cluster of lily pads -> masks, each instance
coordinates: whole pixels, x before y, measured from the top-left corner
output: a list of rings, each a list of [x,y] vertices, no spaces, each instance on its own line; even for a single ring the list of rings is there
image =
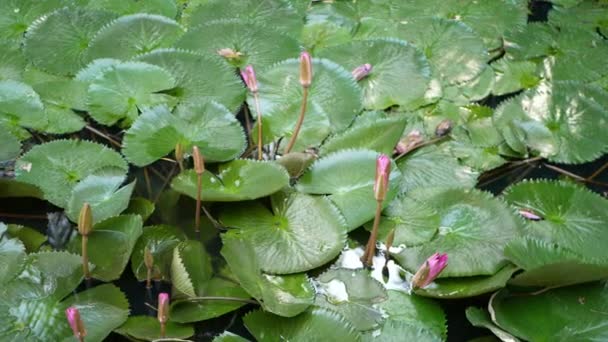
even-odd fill
[[[489,295],[487,307],[466,309],[468,320],[504,341],[608,340],[608,292],[602,280],[607,279],[608,201],[572,180],[520,180],[498,196],[476,188],[480,179],[500,170],[538,163],[582,164],[600,158],[608,149],[608,41],[608,6],[604,1],[554,0],[546,22],[528,22],[529,3],[525,0],[460,1],[456,0],[311,1],[281,0],[2,0],[0,10],[0,198],[35,197],[55,206],[46,234],[30,227],[0,223],[0,339],[11,341],[101,341],[113,332],[133,340],[190,339],[199,322],[251,307],[242,318],[250,337],[226,331],[213,341],[322,341],[446,341],[449,332],[439,300]],[[159,311],[153,316],[129,315],[129,299],[114,283],[129,271],[153,293],[153,282],[171,283],[172,291],[148,302]]]

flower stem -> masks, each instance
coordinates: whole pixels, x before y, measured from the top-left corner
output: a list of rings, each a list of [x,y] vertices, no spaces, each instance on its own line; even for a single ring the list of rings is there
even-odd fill
[[[194,297],[186,299],[186,301],[190,302],[205,301],[229,301],[240,302],[259,305],[259,302],[255,301],[255,300],[243,298],[233,297],[211,296],[206,296],[204,297]]]
[[[91,278],[88,263],[89,265],[88,252],[88,235],[82,235],[81,247],[82,251],[82,262],[83,272],[85,279],[87,283],[87,288]]]
[[[295,129],[291,138],[285,150],[285,154],[289,153],[293,147],[295,143],[303,122],[307,107],[308,93],[308,87],[303,87],[303,92],[301,108],[299,117],[295,127]]]
[[[379,224],[382,210],[382,201],[377,201],[376,211],[372,231],[365,250],[364,255],[360,258],[364,265],[370,267],[373,263],[373,257],[375,253],[378,231]]]
[[[195,221],[195,231],[196,237],[199,241],[201,240],[200,233],[200,223],[201,205],[201,201],[202,179],[202,174],[197,174],[197,196],[196,200]]]
[[[147,268],[146,286],[146,289],[150,289],[152,288],[152,284],[151,280],[152,276],[152,270],[151,268]]]
[[[255,106],[257,117],[257,123],[258,127],[257,134],[257,142],[258,156],[258,160],[262,160],[263,154],[262,147],[263,149],[262,132],[262,119],[259,101],[259,97],[257,92],[253,92],[254,98]]]
[[[165,338],[166,336],[166,323],[160,323],[160,334],[161,338]]]

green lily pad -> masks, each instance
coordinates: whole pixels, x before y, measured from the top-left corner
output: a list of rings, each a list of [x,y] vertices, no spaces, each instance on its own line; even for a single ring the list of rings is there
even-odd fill
[[[177,86],[172,93],[183,103],[199,103],[215,101],[223,105],[234,113],[242,104],[245,97],[245,89],[241,81],[235,74],[233,70],[218,58],[214,58],[187,51],[170,49],[158,49],[152,52],[139,56],[138,60],[159,66],[169,71],[177,81]],[[200,77],[200,69],[203,65],[205,69],[205,77]]]
[[[306,340],[315,341],[320,341],[324,340],[331,341],[358,341],[361,335],[353,329],[353,327],[338,314],[326,309],[316,308],[307,311],[293,318],[285,318],[261,311],[255,311],[248,314],[244,317],[244,321],[247,328],[258,341],[278,341],[282,339],[294,341]]]
[[[240,53],[239,57],[232,59],[227,57],[225,61],[234,66],[242,68],[249,64],[259,69],[298,55],[300,51],[299,42],[293,38],[278,31],[272,30],[255,22],[250,22],[239,20],[217,20],[196,27],[190,30],[176,43],[176,47],[211,55],[217,54],[220,49],[231,49],[236,53]]]
[[[300,179],[296,186],[298,191],[310,194],[328,195],[327,198],[335,204],[346,220],[347,227],[349,231],[374,218],[377,204],[374,194],[373,187],[375,179],[376,161],[379,153],[367,150],[343,150],[329,155],[316,161]],[[389,179],[389,187],[383,205],[387,205],[397,193],[401,173],[393,162]]]
[[[503,58],[491,64],[492,68],[496,74],[496,80],[492,92],[495,95],[503,95],[525,89],[535,87],[540,81],[536,71],[537,67],[535,63],[527,61],[516,61],[508,60]]]
[[[129,337],[145,341],[153,341],[161,339],[160,330],[160,323],[156,317],[144,316],[130,316],[124,324],[119,327],[116,332],[128,338]],[[165,335],[161,338],[178,339],[186,339],[194,335],[194,328],[190,325],[184,325],[175,323],[170,320],[166,325]]]
[[[184,30],[178,23],[171,19],[160,15],[141,13],[121,17],[105,25],[93,38],[90,43],[86,54],[87,60],[91,61],[98,58],[113,58],[125,60],[140,54],[146,53],[159,48],[166,48],[172,46],[179,38],[183,34]]]
[[[91,83],[105,73],[105,71],[110,70],[113,66],[118,65],[122,63],[119,59],[105,58],[101,58],[94,60],[78,71],[74,78],[74,80],[86,83],[87,84]]]
[[[194,146],[198,146],[207,162],[226,161],[239,156],[245,148],[246,141],[241,124],[237,120],[226,108],[214,102],[178,107],[176,115],[172,114],[166,106],[158,106],[145,110],[126,133],[123,146],[123,154],[133,163],[140,166],[149,164],[168,154],[175,149],[176,144],[180,143],[186,152]]]
[[[70,4],[71,0],[52,0],[44,1],[22,0],[8,0],[0,2],[0,39],[15,42],[17,45],[21,40],[25,32],[31,23],[43,15]]]
[[[250,341],[240,336],[227,331],[217,336],[213,339],[213,342],[248,342]]]
[[[520,340],[503,330],[494,323],[491,319],[489,313],[482,309],[477,308],[473,307],[466,308],[466,316],[470,323],[474,326],[488,329],[497,336],[497,337],[501,339],[497,341],[521,342]]]
[[[270,195],[278,191],[289,184],[289,176],[283,167],[273,162],[266,162],[244,159],[239,159],[228,163],[220,165],[218,169],[217,175],[213,175],[209,170],[202,174],[202,182],[201,199],[204,201],[211,201],[230,202],[256,199]],[[171,185],[174,190],[196,199],[197,195],[197,176],[194,170],[188,170],[183,172],[174,179]]]
[[[123,215],[110,218],[95,224],[88,238],[88,254],[90,262],[96,266],[91,273],[92,277],[105,281],[110,281],[118,279],[127,265],[135,244],[137,240],[142,233],[142,223],[141,218],[137,215]],[[81,247],[82,243],[80,234],[68,244],[68,249],[73,252],[81,253]]]
[[[212,277],[212,271],[211,258],[199,241],[187,240],[177,244],[173,250],[173,257],[171,263],[171,281],[174,287],[181,293],[189,297],[194,297],[202,293],[206,284]]]
[[[424,97],[429,85],[431,71],[428,62],[422,52],[406,42],[392,39],[377,39],[379,40],[356,41],[322,50],[320,56],[334,61],[343,66],[348,70],[352,70],[361,65],[367,63],[372,64],[372,72],[357,83],[363,88],[363,106],[368,109],[384,109],[397,104],[405,109],[414,109],[427,103]],[[407,78],[407,82],[402,81]]]
[[[0,123],[9,126],[23,126],[37,129],[44,128],[49,120],[45,115],[43,105],[39,96],[29,85],[19,82],[11,80],[0,81]]]
[[[231,231],[231,234],[250,241],[253,245],[256,257],[263,271],[276,274],[287,274],[307,271],[323,265],[335,258],[343,248],[346,240],[346,230],[341,216],[332,204],[325,197],[315,197],[303,194],[295,193],[289,195],[278,194],[272,197],[272,212],[257,202],[250,202],[220,213],[220,220],[225,226],[237,228]]]
[[[540,22],[531,22],[524,26],[510,30],[505,34],[504,41],[504,47],[507,58],[511,58],[515,60],[523,60],[546,56],[550,53],[551,47],[554,41],[555,29],[546,23]]]
[[[0,41],[0,60],[4,61],[0,67],[0,80],[7,80],[11,79],[17,81],[22,81],[22,75],[26,66],[27,62],[24,58],[22,51],[19,45],[16,46],[7,41]]]
[[[92,38],[104,25],[115,18],[114,14],[103,11],[92,11],[81,9],[63,8],[38,19],[29,26],[24,38],[24,54],[36,67],[58,75],[71,75],[84,66],[84,55]]]
[[[313,2],[306,14],[305,25],[302,30],[301,40],[306,48],[310,50],[319,50],[331,46],[347,43],[352,40],[352,34],[358,24],[359,11],[358,10],[358,3],[346,1],[339,1],[335,2]]]
[[[608,29],[608,7],[604,2],[586,1],[578,1],[567,5],[562,3],[558,6],[554,6],[548,15],[548,22],[552,25],[558,27],[584,27],[590,31],[594,31],[599,28]]]
[[[131,0],[98,0],[94,1],[89,1],[86,5],[88,8],[101,9],[122,15],[140,13],[158,14],[170,18],[175,18],[178,11],[177,5],[175,0],[149,0],[145,1]]]
[[[23,243],[19,240],[14,238],[2,237],[0,240],[0,261],[3,261],[0,264],[0,284],[4,284],[13,279],[13,277],[17,276],[21,270],[24,261],[26,257],[26,249]],[[6,224],[0,222],[0,236],[4,235],[8,228]]]
[[[17,239],[23,243],[27,252],[30,253],[36,252],[40,247],[43,244],[47,241],[47,237],[35,229],[28,227],[20,225],[14,224],[9,224],[7,231],[9,237]],[[0,274],[2,274],[1,270]],[[2,279],[1,275],[0,279]]]
[[[154,213],[155,209],[155,203],[145,198],[141,197],[132,197],[129,202],[127,209],[123,212],[126,214],[136,214],[142,217],[142,221],[144,222]]]
[[[608,309],[608,290],[603,282],[561,288],[552,290],[536,295],[512,294],[507,290],[502,290],[492,298],[489,307],[493,314],[493,321],[500,327],[512,334],[525,340],[534,341],[553,341],[557,340],[580,341],[600,341],[608,338],[608,324],[604,314]]]
[[[411,243],[405,242],[406,248],[393,256],[408,271],[415,272],[425,261],[428,257],[438,252],[447,253],[449,257],[449,264],[441,274],[439,278],[489,275],[493,275],[505,266],[508,262],[501,251],[507,243],[519,236],[520,231],[518,221],[509,208],[501,201],[482,191],[471,189],[420,189],[408,194],[402,201],[420,201],[430,206],[437,211],[440,223],[429,221],[436,233],[429,241],[410,247]],[[413,242],[420,243],[419,237]]]
[[[18,160],[15,167],[16,179],[22,182],[34,185],[40,188],[44,194],[44,198],[56,205],[63,208],[67,207],[72,190],[80,181],[104,168],[113,167],[127,171],[127,164],[119,154],[103,145],[87,141],[69,140],[55,140],[51,142],[35,146]]]
[[[173,97],[158,92],[172,88],[177,84],[172,75],[166,70],[158,66],[140,62],[128,62],[115,65],[106,69],[100,76],[93,81],[89,87],[87,99],[87,104],[90,110],[90,115],[97,121],[105,125],[114,125],[118,120],[126,119],[128,125],[137,118],[138,112],[152,106],[173,103]]]
[[[6,130],[2,129],[0,132],[0,161],[4,161],[12,159],[18,157],[21,152],[21,143],[19,139],[12,134]]]
[[[147,276],[147,269],[144,260],[144,251],[147,247],[153,256],[154,264],[152,275],[153,279],[170,279],[170,271],[174,248],[177,244],[186,239],[185,234],[179,229],[175,227],[167,225],[152,226],[144,227],[141,237],[137,241],[133,249],[131,256],[131,267],[134,275],[140,281],[146,280]]]

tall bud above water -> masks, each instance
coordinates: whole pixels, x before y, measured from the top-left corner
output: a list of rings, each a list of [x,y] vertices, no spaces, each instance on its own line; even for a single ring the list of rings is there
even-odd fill
[[[388,188],[389,177],[391,164],[391,161],[389,157],[383,154],[381,154],[376,161],[376,173],[374,187],[373,186],[375,199],[378,201],[382,201],[385,199]]]
[[[366,63],[355,68],[351,73],[353,77],[354,77],[356,81],[359,81],[364,78],[368,76],[372,70],[372,65],[368,63]]]
[[[422,266],[421,266],[412,279],[412,289],[421,288],[425,287],[434,281],[445,268],[448,262],[448,258],[447,254],[436,253],[428,258]]]
[[[158,308],[157,317],[159,322],[161,323],[165,323],[168,321],[169,317],[169,309],[170,299],[168,293],[159,293],[158,298]]]
[[[78,230],[81,235],[85,236],[89,234],[91,232],[92,228],[92,213],[90,205],[88,203],[84,203],[79,214],[78,225]]]
[[[307,88],[311,86],[312,80],[312,63],[310,54],[305,51],[300,54],[300,82],[303,88]]]
[[[242,71],[241,70],[241,75],[248,89],[251,93],[255,93],[259,90],[256,75],[253,66],[249,65]]]
[[[203,174],[205,170],[204,160],[201,153],[200,152],[199,148],[195,145],[192,152],[194,164],[194,169],[196,174],[199,175]]]
[[[65,312],[68,322],[72,330],[75,337],[80,341],[84,341],[84,337],[86,336],[86,331],[82,320],[79,313],[78,309],[74,307],[68,307]]]

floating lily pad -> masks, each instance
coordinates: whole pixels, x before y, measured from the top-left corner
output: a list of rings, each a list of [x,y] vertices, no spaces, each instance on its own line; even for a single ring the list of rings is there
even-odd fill
[[[143,232],[134,247],[131,256],[131,267],[134,275],[140,281],[146,280],[147,276],[147,269],[144,260],[144,251],[147,247],[153,257],[154,265],[152,275],[153,279],[170,279],[170,270],[174,247],[180,242],[186,239],[185,234],[179,229],[175,227],[167,225],[143,227]]]
[[[290,195],[277,194],[272,198],[273,208],[272,212],[257,202],[251,202],[222,213],[219,218],[225,226],[237,228],[231,233],[252,242],[261,269],[266,272],[278,274],[287,274],[307,271],[323,265],[337,256],[344,247],[346,235],[343,219],[333,205],[326,198],[295,193]]]
[[[154,213],[155,209],[155,203],[145,198],[141,197],[132,197],[129,202],[127,209],[123,212],[126,214],[136,214],[140,216],[144,222]]]
[[[327,195],[327,198],[333,202],[345,218],[347,226],[349,231],[374,218],[377,204],[374,194],[373,187],[375,179],[376,161],[379,153],[367,150],[343,150],[329,155],[316,161],[300,179],[296,186],[299,191],[310,194]],[[401,174],[393,162],[389,179],[389,187],[383,205],[387,205],[397,193]]]
[[[489,329],[493,333],[501,339],[497,341],[520,342],[517,338],[503,330],[494,323],[491,318],[488,312],[485,311],[485,310],[474,307],[470,307],[466,309],[466,316],[469,321],[473,326],[485,328]],[[483,342],[485,341],[480,341],[474,340],[477,342]]]
[[[10,79],[18,81],[21,81],[23,72],[27,63],[27,62],[24,58],[21,48],[19,46],[6,41],[0,41],[0,60],[2,60],[2,65],[0,65],[0,80],[6,80]]]
[[[171,281],[174,287],[181,293],[189,297],[195,297],[202,294],[204,288],[212,276],[211,258],[199,241],[187,240],[176,245],[173,250],[173,255],[171,263]]]
[[[513,29],[506,33],[504,39],[504,47],[506,56],[518,60],[523,60],[547,56],[551,51],[554,40],[555,29],[546,23],[538,22],[530,22],[525,26]]]
[[[22,265],[26,257],[26,250],[24,244],[16,238],[1,237],[0,240],[0,261],[3,261],[0,265],[0,284],[4,284],[13,279],[21,270]],[[0,235],[4,235],[8,228],[6,224],[0,222]]]
[[[213,201],[228,202],[248,200],[264,197],[274,193],[288,185],[289,180],[289,176],[283,167],[273,162],[263,162],[243,159],[239,159],[219,166],[217,175],[213,175],[208,171],[203,173],[201,197],[203,201]],[[196,199],[197,185],[197,174],[192,170],[187,170],[176,177],[172,183],[172,188],[179,192]]]
[[[313,2],[306,14],[306,23],[302,31],[302,35],[301,40],[306,48],[312,50],[322,49],[331,46],[347,43],[351,40],[359,19],[358,2],[339,1],[337,2]]]
[[[0,2],[0,39],[5,40],[14,41],[16,45],[23,37],[23,35],[31,23],[43,15],[70,4],[71,0],[49,0],[45,1],[23,0],[8,0]]]
[[[39,96],[29,85],[19,82],[11,80],[0,81],[0,123],[9,126],[23,126],[37,129],[45,127],[48,121],[45,115],[43,105]]]
[[[116,17],[113,13],[102,11],[90,11],[83,9],[64,8],[47,15],[43,16],[29,26],[25,36],[24,45],[24,54],[36,67],[60,75],[71,75],[84,66],[84,55],[90,41],[102,26]]]
[[[369,62],[372,66],[372,72],[357,83],[363,88],[363,106],[368,109],[384,109],[391,106],[398,105],[406,109],[414,109],[427,103],[424,97],[430,81],[430,68],[428,62],[422,52],[404,41],[387,39],[379,40],[356,41],[326,49],[319,52],[320,56],[334,61],[343,66],[348,70],[352,70],[361,65]]]
[[[537,66],[533,62],[525,61],[517,61],[507,60],[503,58],[491,65],[496,75],[496,82],[494,85],[492,92],[495,95],[503,95],[525,89],[531,88],[537,85],[540,80],[536,73]]]
[[[0,161],[4,161],[12,159],[18,157],[21,151],[21,143],[19,139],[12,134],[6,130],[2,129],[0,132]]]
[[[452,189],[420,189],[409,194],[402,200],[407,201],[421,201],[436,210],[439,218],[439,224],[430,221],[437,233],[428,241],[411,247],[411,243],[405,242],[407,248],[393,256],[408,271],[415,272],[425,261],[428,257],[438,252],[447,253],[449,257],[449,264],[441,274],[439,278],[489,275],[493,275],[509,263],[503,255],[502,250],[507,243],[519,236],[520,231],[518,222],[509,208],[499,200],[494,198],[489,194],[478,190]],[[416,239],[413,243],[420,243],[420,239]]]
[[[250,341],[240,336],[227,331],[217,336],[213,339],[213,342],[248,342]]]
[[[62,208],[66,208],[72,191],[78,182],[106,167],[115,167],[127,171],[127,164],[118,153],[100,144],[87,141],[69,140],[55,140],[48,143],[36,146],[18,160],[15,169],[17,180],[39,187],[48,201]]]
[[[170,18],[175,18],[178,11],[176,0],[149,0],[145,1],[133,0],[97,0],[95,1],[89,1],[87,5],[88,8],[101,9],[122,15],[140,13],[158,14]]]
[[[127,321],[116,330],[116,332],[124,336],[134,338],[138,340],[149,341],[154,341],[162,338],[175,339],[186,339],[194,335],[194,328],[190,325],[184,325],[175,323],[169,320],[166,325],[165,336],[160,336],[160,323],[156,317],[144,316],[130,316]]]
[[[14,224],[9,224],[7,231],[9,237],[15,238],[22,242],[26,249],[28,253],[32,253],[38,251],[41,245],[47,241],[47,237],[35,229],[28,227],[20,225]],[[0,274],[2,273],[0,270]],[[0,279],[2,279],[1,275]]]
[[[141,13],[121,17],[107,24],[94,36],[89,45],[86,56],[89,61],[99,58],[113,58],[126,60],[139,54],[146,53],[159,48],[166,48],[171,46],[183,34],[184,30],[178,23],[171,19],[160,15]]]

